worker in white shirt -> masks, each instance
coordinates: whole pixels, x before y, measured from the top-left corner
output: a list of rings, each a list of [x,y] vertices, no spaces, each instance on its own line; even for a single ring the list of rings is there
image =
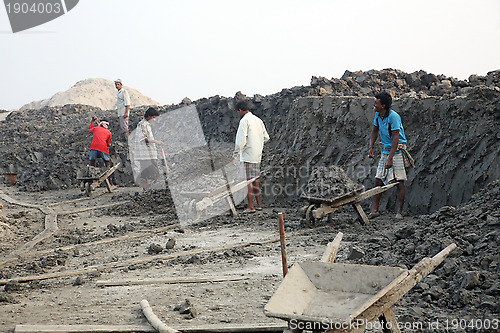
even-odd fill
[[[235,107],[241,119],[240,120],[236,136],[235,147],[233,154],[233,162],[235,162],[237,157],[240,156],[240,171],[244,180],[250,180],[259,176],[260,172],[260,165],[262,157],[263,144],[270,139],[262,120],[250,112],[250,104],[246,101],[242,101],[237,103]],[[262,210],[260,191],[260,187],[258,179],[248,184],[248,191],[247,195],[248,203],[248,208],[242,213],[254,213],[258,210]],[[253,200],[254,196],[258,205],[254,206]]]
[[[129,94],[123,87],[121,78],[114,81],[117,91],[117,95],[116,108],[120,127],[120,131],[123,138],[127,140],[129,135],[129,118],[130,106],[131,106]]]

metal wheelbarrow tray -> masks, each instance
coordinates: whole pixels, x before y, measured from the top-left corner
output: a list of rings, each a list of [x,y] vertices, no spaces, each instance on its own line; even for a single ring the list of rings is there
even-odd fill
[[[392,308],[395,303],[442,262],[450,252],[456,248],[456,244],[452,244],[431,258],[424,258],[410,270],[394,267],[334,263],[330,262],[299,262],[293,265],[272,297],[264,308],[265,315],[291,321],[328,324],[328,332],[362,332],[367,324],[377,319],[391,323],[391,332],[399,332],[397,323]]]
[[[81,189],[85,192],[87,196],[91,196],[91,192],[97,188],[101,183],[106,182],[107,191],[112,192],[111,184],[108,178],[117,170],[121,163],[120,162],[105,171],[97,177],[80,177],[76,179],[81,181]]]

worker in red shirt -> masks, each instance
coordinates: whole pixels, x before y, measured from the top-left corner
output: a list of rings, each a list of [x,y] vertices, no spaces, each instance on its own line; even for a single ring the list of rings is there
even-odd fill
[[[93,139],[91,144],[90,149],[89,157],[91,166],[95,166],[97,158],[102,158],[104,162],[107,167],[111,167],[112,163],[109,154],[109,147],[111,143],[112,134],[108,129],[109,123],[105,121],[101,121],[96,127],[97,116],[92,116],[92,122],[89,128],[89,132],[93,135]]]

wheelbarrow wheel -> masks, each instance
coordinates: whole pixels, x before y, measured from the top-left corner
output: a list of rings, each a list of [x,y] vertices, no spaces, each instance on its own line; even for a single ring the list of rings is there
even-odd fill
[[[329,225],[332,224],[333,224],[333,213],[329,213],[327,216],[327,220]]]
[[[314,217],[312,213],[312,211],[315,207],[315,205],[311,205],[306,209],[305,220],[306,226],[310,228],[314,227],[316,224],[316,220]]]
[[[90,182],[86,182],[85,185],[85,192],[88,197],[92,196],[91,195],[91,191],[92,191],[91,187],[91,183]]]

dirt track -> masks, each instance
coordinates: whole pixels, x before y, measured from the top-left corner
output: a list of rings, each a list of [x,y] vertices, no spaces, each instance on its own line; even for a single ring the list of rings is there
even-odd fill
[[[332,224],[320,223],[317,229],[303,228],[303,219],[295,207],[272,207],[256,214],[238,217],[220,216],[183,228],[177,225],[170,214],[152,214],[142,209],[142,201],[160,193],[135,194],[136,188],[120,188],[116,194],[106,194],[96,198],[52,207],[58,214],[119,201],[130,194],[137,206],[122,206],[132,214],[125,214],[120,206],[109,210],[115,216],[110,216],[105,209],[58,216],[58,232],[18,260],[2,266],[2,279],[14,279],[24,276],[42,276],[48,273],[83,272],[77,275],[6,285],[2,297],[0,320],[2,331],[13,330],[16,324],[80,324],[147,325],[139,306],[140,299],[147,299],[158,316],[172,327],[192,325],[279,322],[265,317],[261,310],[281,280],[280,256],[278,238],[277,213],[283,211],[286,223],[289,263],[304,260],[319,260],[327,244],[340,231],[345,234],[338,256],[340,262],[411,267],[426,255],[433,255],[452,241],[458,242],[459,249],[434,272],[399,302],[395,309],[398,320],[405,322],[434,322],[463,318],[494,319],[498,316],[497,299],[498,287],[497,254],[490,252],[498,247],[498,183],[475,200],[486,203],[477,211],[473,203],[457,209],[442,210],[434,215],[411,217],[401,221],[386,217],[377,218],[370,226],[361,226],[350,207],[335,213]],[[16,227],[8,243],[17,248],[40,231],[42,213],[6,203],[3,212]],[[163,284],[131,286],[98,287],[96,281],[137,280],[199,276],[244,276],[247,280],[189,284]],[[2,186],[2,192],[20,201],[48,205],[81,197],[81,192],[74,190],[23,194],[11,187]],[[187,319],[173,308],[186,300],[191,300],[197,314],[194,319]],[[148,255],[148,247],[154,243],[164,247],[169,238],[176,238],[176,248]],[[173,228],[141,237],[124,239],[97,245],[89,245],[116,238],[150,233],[170,226]],[[360,259],[348,259],[354,245],[364,253]],[[473,215],[482,227],[477,229],[463,225]],[[480,280],[470,282],[469,272],[476,268]],[[236,248],[214,251],[209,250],[229,246]],[[478,241],[486,241],[485,246],[478,246]],[[474,244],[470,249],[466,244]]]

